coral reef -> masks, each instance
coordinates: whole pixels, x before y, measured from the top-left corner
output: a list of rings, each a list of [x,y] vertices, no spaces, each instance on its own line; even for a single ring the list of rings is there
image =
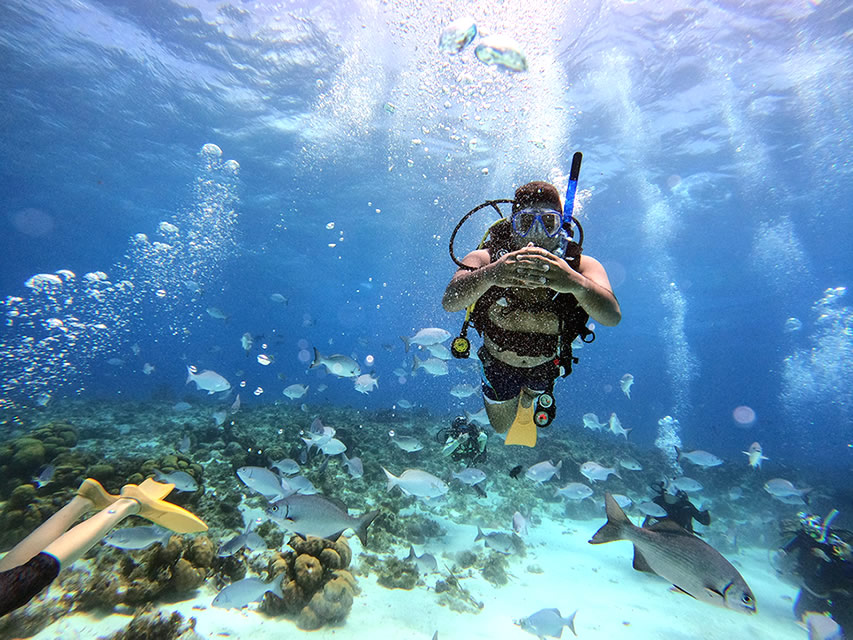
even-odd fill
[[[285,577],[282,583],[283,599],[270,592],[266,593],[261,609],[271,615],[295,615],[297,626],[305,630],[315,630],[327,624],[341,623],[347,616],[352,606],[353,598],[358,592],[355,579],[347,569],[352,559],[352,553],[346,538],[340,537],[335,541],[313,537],[303,538],[294,535],[287,544],[294,550],[275,554],[269,564],[267,570],[272,580],[284,571]]]
[[[143,609],[135,614],[130,623],[123,629],[101,640],[194,640],[202,638],[195,630],[196,618],[190,618],[185,621],[182,615],[176,611],[167,616],[159,612]]]
[[[418,582],[419,574],[417,566],[413,563],[392,556],[383,558],[373,555],[363,554],[361,558],[361,569],[366,574],[371,571],[377,573],[377,581],[381,586],[391,589],[404,589],[409,590],[414,588]]]
[[[215,546],[205,534],[192,538],[173,535],[165,546],[157,544],[144,551],[130,553],[117,550],[104,550],[91,576],[79,586],[76,604],[80,609],[109,608],[121,604],[140,605],[156,601],[166,594],[172,596],[190,593],[199,587],[212,572],[217,559]]]

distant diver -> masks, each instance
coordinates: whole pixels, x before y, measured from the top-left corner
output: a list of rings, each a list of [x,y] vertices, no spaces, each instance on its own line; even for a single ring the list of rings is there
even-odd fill
[[[596,336],[586,324],[591,317],[604,326],[616,326],[622,314],[603,265],[593,258],[582,254],[583,230],[572,214],[582,154],[575,153],[564,206],[556,187],[546,182],[530,182],[516,189],[514,200],[490,200],[478,206],[460,220],[450,239],[450,255],[459,268],[447,286],[442,303],[446,312],[467,310],[461,334],[453,341],[451,351],[456,358],[469,357],[468,325],[472,325],[484,339],[478,355],[482,365],[482,388],[486,411],[493,429],[506,434],[505,443],[533,447],[537,440],[537,427],[549,426],[556,413],[553,392],[555,379],[569,375],[576,360],[572,354],[572,342],[577,338],[590,343]],[[460,227],[472,214],[491,205],[502,217],[490,227],[479,247],[459,261],[453,253],[453,242]],[[511,218],[505,219],[497,204],[512,203]],[[573,226],[580,234],[575,242]]]
[[[803,620],[809,612],[829,614],[840,627],[844,637],[850,637],[853,632],[853,531],[830,527],[839,512],[833,508],[825,518],[805,512],[798,513],[796,519],[782,523],[782,534],[786,541],[774,556],[774,567],[779,575],[792,581],[800,590],[794,603],[794,615]]]
[[[711,525],[710,511],[697,509],[689,499],[688,493],[680,489],[674,494],[668,492],[662,483],[657,483],[651,486],[659,494],[651,500],[665,511],[666,515],[661,517],[647,516],[644,521],[642,526],[647,527],[663,520],[671,520],[690,533],[696,534],[693,528],[693,519],[705,526]]]

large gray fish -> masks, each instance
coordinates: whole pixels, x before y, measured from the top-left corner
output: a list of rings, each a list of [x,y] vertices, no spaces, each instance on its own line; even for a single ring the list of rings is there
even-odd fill
[[[596,533],[589,542],[594,545],[620,540],[628,540],[634,544],[634,569],[651,572],[669,581],[678,589],[704,602],[746,613],[756,613],[755,597],[737,569],[712,547],[699,538],[689,533],[671,521],[664,520],[648,528],[639,528],[631,522],[608,491],[605,496],[607,522]]]
[[[280,523],[283,528],[303,536],[309,535],[332,539],[347,529],[353,529],[363,544],[366,544],[366,533],[368,527],[381,511],[377,510],[371,511],[357,518],[349,515],[345,507],[339,506],[320,494],[310,495],[295,494],[272,503],[266,510],[267,515]]]

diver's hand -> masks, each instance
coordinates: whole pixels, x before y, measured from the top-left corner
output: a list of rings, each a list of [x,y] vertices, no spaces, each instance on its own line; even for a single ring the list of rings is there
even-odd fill
[[[505,254],[487,267],[494,285],[503,288],[538,288],[544,286],[540,279],[543,274],[542,268],[534,265],[528,253],[529,247],[534,245],[529,245],[528,247]]]
[[[530,243],[526,247],[506,255],[504,258],[513,257],[512,265],[516,272],[516,277],[525,284],[519,285],[512,285],[530,288],[548,288],[561,293],[574,293],[583,289],[584,276],[571,268],[565,260],[546,250]]]

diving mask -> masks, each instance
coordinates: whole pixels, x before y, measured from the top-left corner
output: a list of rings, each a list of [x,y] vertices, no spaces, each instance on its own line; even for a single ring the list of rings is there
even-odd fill
[[[561,229],[563,220],[562,214],[558,211],[553,209],[533,207],[528,207],[513,213],[511,220],[512,226],[515,233],[522,237],[527,237],[534,227],[537,221],[539,221],[544,232],[550,238],[556,237],[559,233]]]

